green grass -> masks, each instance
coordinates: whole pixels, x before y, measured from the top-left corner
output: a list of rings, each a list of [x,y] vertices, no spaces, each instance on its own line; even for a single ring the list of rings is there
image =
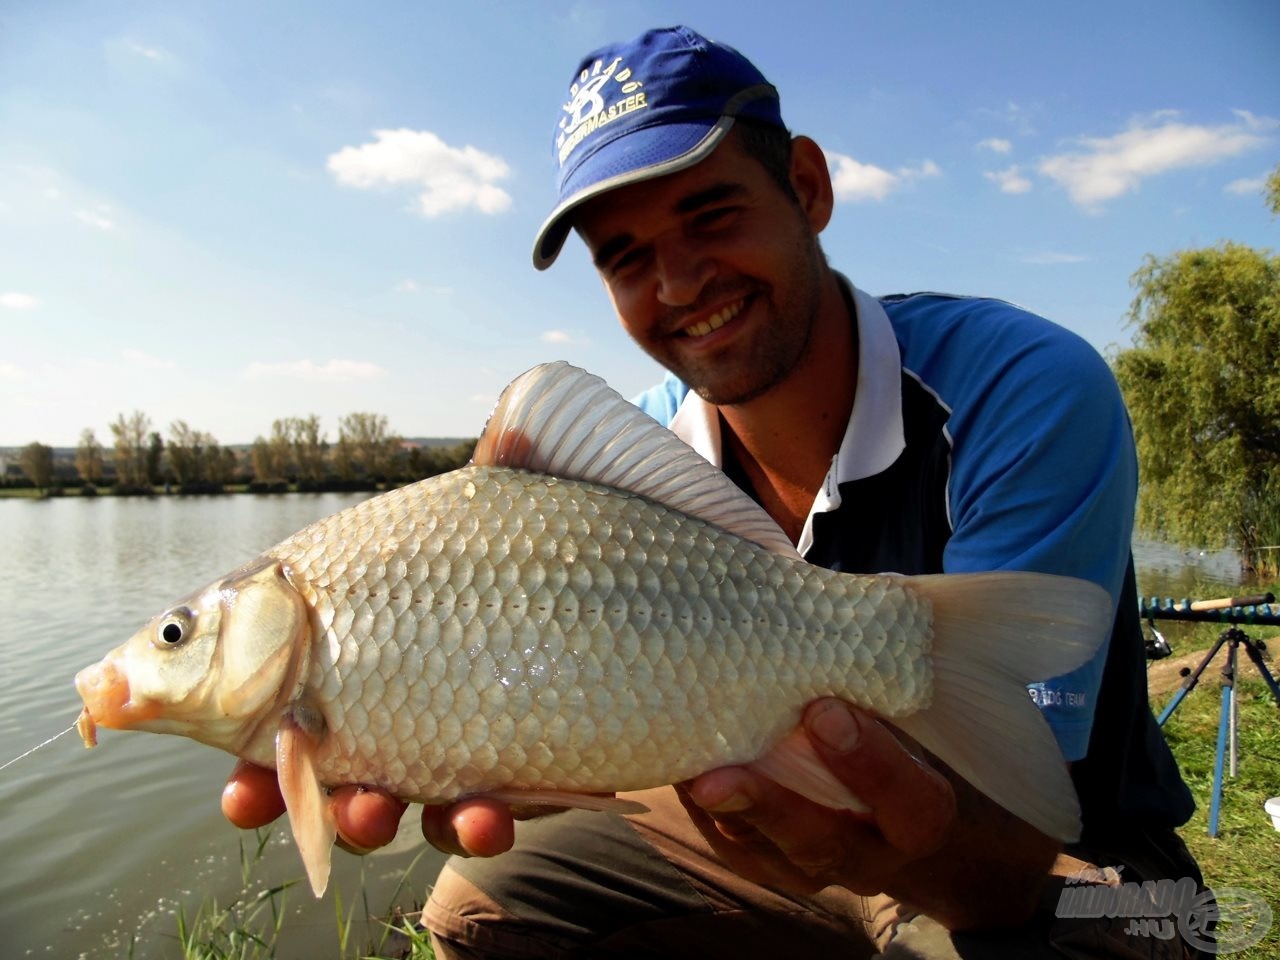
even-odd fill
[[[176,938],[183,960],[268,960],[276,958],[281,931],[285,921],[288,890],[301,882],[299,878],[254,891],[257,874],[274,829],[270,827],[257,830],[252,841],[243,833],[240,838],[241,893],[226,904],[204,900],[189,918],[185,906],[178,905]],[[345,907],[340,889],[331,888],[335,919],[334,946],[326,955],[345,960],[434,960],[435,956],[426,933],[416,927],[417,912],[406,913],[398,908],[380,918],[371,907],[362,881],[358,900]],[[405,890],[423,854],[418,855],[405,869],[387,903],[395,903]],[[366,935],[356,937],[357,920],[361,921]],[[130,958],[136,953],[136,943],[129,949]]]
[[[1218,837],[1207,835],[1222,700],[1221,669],[1227,656],[1225,647],[1203,673],[1196,687],[1180,703],[1163,729],[1198,805],[1195,815],[1179,832],[1199,862],[1209,886],[1243,888],[1264,897],[1276,914],[1270,931],[1258,945],[1233,955],[1251,960],[1280,956],[1280,837],[1265,814],[1264,803],[1270,797],[1280,795],[1280,707],[1243,649],[1239,650],[1236,685],[1238,708],[1237,740],[1238,772],[1233,779],[1225,762]],[[1175,654],[1206,653],[1220,634],[1220,627],[1200,626],[1184,641],[1172,640]],[[1172,693],[1153,694],[1153,708],[1158,714],[1170,700]],[[1247,636],[1265,639],[1275,629],[1244,627]],[[1280,666],[1267,659],[1268,669],[1276,676]],[[1280,649],[1280,636],[1271,645],[1273,652]]]

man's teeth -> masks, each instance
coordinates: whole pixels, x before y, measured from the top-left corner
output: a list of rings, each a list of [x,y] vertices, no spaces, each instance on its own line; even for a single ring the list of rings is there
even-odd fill
[[[704,336],[723,326],[739,314],[743,308],[743,301],[739,301],[719,311],[707,320],[699,322],[685,329],[685,336],[696,337]]]

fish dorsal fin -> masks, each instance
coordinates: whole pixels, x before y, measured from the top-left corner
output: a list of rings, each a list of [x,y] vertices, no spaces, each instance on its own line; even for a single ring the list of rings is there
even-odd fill
[[[614,391],[602,379],[561,361],[538,365],[515,379],[502,394],[475,449],[473,464],[510,467],[608,486],[637,494],[713,524],[779,554],[799,558],[797,551],[777,523],[718,469],[672,433]]]

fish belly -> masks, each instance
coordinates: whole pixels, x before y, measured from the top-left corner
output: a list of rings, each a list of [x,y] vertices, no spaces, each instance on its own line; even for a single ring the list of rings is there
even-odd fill
[[[890,718],[927,707],[931,690],[929,604],[899,578],[840,575],[778,555],[697,519],[615,489],[502,468],[471,467],[368,501],[309,527],[272,551],[285,562],[313,609],[314,629],[304,699],[323,715],[327,728],[318,764],[325,783],[374,783],[405,799],[436,803],[500,788],[604,792],[676,782],[717,766],[753,760],[796,724],[804,705],[818,696],[835,695]]]

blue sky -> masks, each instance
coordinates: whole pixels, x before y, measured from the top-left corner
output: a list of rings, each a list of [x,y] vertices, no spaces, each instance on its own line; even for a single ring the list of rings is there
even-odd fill
[[[600,374],[629,396],[658,378],[658,368],[624,337],[578,240],[546,274],[531,268],[531,238],[553,203],[551,136],[577,59],[598,44],[680,21],[746,52],[780,89],[786,122],[827,149],[840,201],[823,243],[833,264],[871,293],[931,290],[999,296],[1025,305],[1076,331],[1102,351],[1128,342],[1129,278],[1146,256],[1230,240],[1275,249],[1280,227],[1261,199],[1262,179],[1280,160],[1280,8],[1275,2],[1050,3],[838,2],[470,2],[98,2],[7,0],[0,7],[0,445],[73,445],[86,427],[107,444],[115,415],[141,409],[163,435],[178,418],[229,445],[269,433],[273,419],[318,413],[331,440],[344,413],[377,411],[402,435],[475,436],[503,384],[541,360],[566,359]]]

